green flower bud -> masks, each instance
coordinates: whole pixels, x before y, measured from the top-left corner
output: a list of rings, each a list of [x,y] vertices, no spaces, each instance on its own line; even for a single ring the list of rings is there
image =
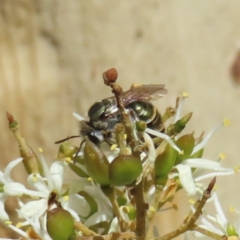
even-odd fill
[[[175,164],[176,159],[177,155],[177,151],[174,149],[168,144],[165,149],[162,153],[158,155],[155,161],[154,166],[156,179],[156,183],[162,185],[163,185],[166,183],[168,176],[169,173],[172,169]]]
[[[204,148],[201,149],[189,157],[192,158],[201,158],[203,154],[204,150]]]
[[[77,152],[79,148],[70,144],[68,141],[66,141],[62,143],[59,148],[59,152],[60,154],[61,152],[64,157],[68,157],[73,158],[73,155],[77,153],[75,152]]]
[[[117,199],[118,205],[121,206],[125,205],[127,203],[127,199],[126,198],[122,196],[118,196]]]
[[[127,185],[131,184],[139,177],[142,172],[142,165],[141,160],[137,157],[130,155],[122,155],[118,156],[111,162],[109,170],[109,174],[110,180],[112,185],[119,186]]]
[[[107,158],[101,150],[93,143],[92,143],[87,137],[86,142],[84,149],[84,160],[87,171],[89,175],[93,180],[95,182],[100,184],[101,185],[110,185],[109,174],[109,163]]]
[[[144,132],[147,127],[147,126],[146,122],[142,121],[137,121],[136,124],[136,128],[138,132]]]
[[[88,178],[90,176],[86,173],[80,168],[74,164],[73,163],[69,163],[69,166],[73,172],[74,172],[80,177],[84,178]]]
[[[234,226],[232,226],[229,222],[228,224],[226,230],[228,236],[237,236],[238,237],[237,231],[236,230]]]
[[[174,124],[170,124],[166,129],[166,134],[170,136],[176,135],[175,131],[175,127]]]
[[[181,137],[177,140],[176,144],[182,151],[183,149],[183,154],[179,154],[177,157],[176,162],[176,164],[178,164],[190,157],[191,154],[193,150],[195,144],[195,140],[193,136],[193,132],[192,134],[187,134]]]
[[[64,240],[75,239],[74,222],[73,218],[69,212],[61,208],[55,208],[50,211],[48,211],[47,216],[47,230],[49,234],[53,240]]]
[[[185,127],[188,122],[191,118],[193,113],[191,113],[193,112],[189,113],[186,115],[181,119],[177,121],[176,122],[174,125],[175,133],[180,133]]]
[[[129,206],[128,209],[128,213],[127,211],[129,219],[132,220],[136,219],[136,210],[133,206]]]

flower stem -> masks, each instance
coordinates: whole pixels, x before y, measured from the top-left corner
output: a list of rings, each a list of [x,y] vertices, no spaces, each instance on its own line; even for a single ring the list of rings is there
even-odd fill
[[[126,223],[123,219],[120,212],[118,202],[116,200],[116,194],[115,194],[116,192],[114,187],[103,187],[101,188],[103,192],[106,195],[110,201],[112,205],[113,211],[118,220],[119,225],[120,229],[122,232],[126,231]]]

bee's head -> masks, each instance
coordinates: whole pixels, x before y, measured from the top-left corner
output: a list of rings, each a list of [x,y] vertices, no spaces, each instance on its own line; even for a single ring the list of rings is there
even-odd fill
[[[99,144],[103,141],[103,137],[101,132],[99,131],[98,131],[91,126],[89,122],[82,120],[84,121],[80,121],[80,136],[83,137],[88,136],[90,140],[94,143],[98,145]]]

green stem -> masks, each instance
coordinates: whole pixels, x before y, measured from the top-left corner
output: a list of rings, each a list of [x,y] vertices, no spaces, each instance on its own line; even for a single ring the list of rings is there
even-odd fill
[[[104,188],[102,186],[102,190],[106,196],[107,196],[110,201],[112,205],[113,211],[115,216],[117,217],[119,225],[121,232],[127,231],[126,230],[126,223],[123,219],[120,212],[118,203],[116,199],[116,194],[115,194],[116,192],[114,187]]]

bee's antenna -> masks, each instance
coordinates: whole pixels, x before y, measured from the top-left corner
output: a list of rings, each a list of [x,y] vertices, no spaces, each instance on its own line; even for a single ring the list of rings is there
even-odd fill
[[[78,155],[81,150],[83,143],[87,140],[83,140],[80,144],[79,148],[76,153],[74,157],[74,164],[76,164],[76,159]]]
[[[70,136],[61,140],[55,142],[55,144],[58,144],[73,138],[77,138],[81,136],[79,135],[72,135],[74,136]]]

